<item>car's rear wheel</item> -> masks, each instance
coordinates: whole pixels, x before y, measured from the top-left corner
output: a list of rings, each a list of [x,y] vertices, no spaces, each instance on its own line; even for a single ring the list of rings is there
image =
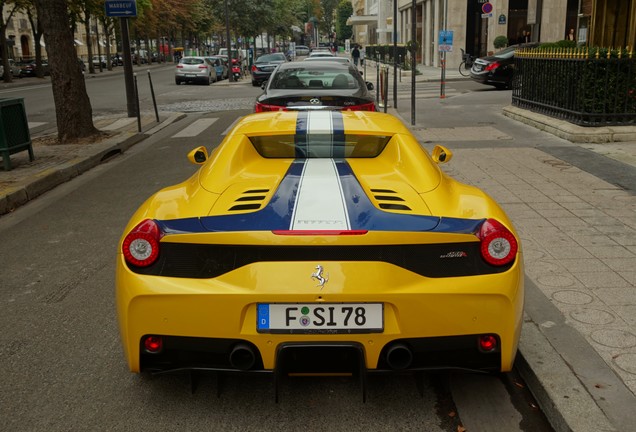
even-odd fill
[[[257,86],[259,85],[258,81],[252,80],[252,86]]]
[[[175,81],[176,85],[180,85],[181,84],[181,80],[180,80],[177,78],[175,78]]]

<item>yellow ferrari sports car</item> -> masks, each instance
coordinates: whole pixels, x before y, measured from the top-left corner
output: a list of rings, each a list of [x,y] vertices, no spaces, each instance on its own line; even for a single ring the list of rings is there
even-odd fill
[[[156,192],[132,215],[119,244],[116,272],[116,300],[120,333],[127,362],[132,372],[216,371],[271,372],[276,375],[295,373],[356,373],[442,369],[510,371],[515,357],[522,323],[523,297],[523,262],[519,239],[507,215],[491,198],[477,188],[453,180],[439,168],[453,157],[449,150],[439,145],[429,154],[399,119],[385,113],[344,111],[283,111],[248,115],[240,120],[212,154],[203,147],[193,149],[187,157],[201,168],[184,182]]]

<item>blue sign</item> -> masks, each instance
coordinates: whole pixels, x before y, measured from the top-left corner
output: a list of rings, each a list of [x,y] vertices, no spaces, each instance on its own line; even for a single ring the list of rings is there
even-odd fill
[[[453,31],[441,30],[439,33],[438,47],[438,51],[443,52],[452,52],[453,48]]]
[[[136,17],[137,13],[136,0],[105,0],[105,10],[106,16],[111,17]]]
[[[439,31],[439,45],[453,45],[453,31],[444,30],[440,30],[442,31]]]

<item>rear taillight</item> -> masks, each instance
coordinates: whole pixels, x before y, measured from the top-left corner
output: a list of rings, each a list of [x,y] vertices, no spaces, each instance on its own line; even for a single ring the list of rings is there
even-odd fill
[[[143,338],[143,343],[145,351],[152,354],[157,354],[161,352],[163,347],[163,340],[161,336],[150,335]]]
[[[350,111],[376,111],[376,107],[374,102],[369,103],[352,106],[348,106],[343,110]]]
[[[256,65],[252,65],[252,69],[251,67],[252,72],[256,71],[258,69]]]
[[[199,65],[198,68],[203,69],[208,69],[208,66],[206,65]]]
[[[499,67],[500,65],[500,63],[498,62],[495,62],[488,64],[485,69],[486,71],[490,71],[495,69]]]
[[[183,65],[179,64],[175,67],[179,69],[183,68]]]
[[[130,264],[139,267],[146,267],[155,262],[159,255],[160,244],[160,240],[163,234],[154,220],[146,219],[137,225],[124,239],[122,249],[125,259]]]
[[[256,113],[260,112],[279,111],[287,111],[287,108],[282,106],[275,105],[263,104],[259,102],[256,102],[255,109]]]
[[[491,352],[496,351],[499,345],[498,339],[495,335],[489,334],[479,336],[479,349],[483,352]]]
[[[502,266],[511,262],[515,259],[518,248],[518,244],[514,235],[504,226],[499,221],[492,219],[487,219],[482,225],[477,235],[481,242],[481,254],[485,261],[494,266]]]

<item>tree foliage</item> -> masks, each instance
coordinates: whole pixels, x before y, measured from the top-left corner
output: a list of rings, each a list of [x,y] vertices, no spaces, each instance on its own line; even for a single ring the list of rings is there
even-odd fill
[[[352,26],[347,25],[346,23],[348,19],[353,13],[353,7],[350,0],[341,0],[338,5],[336,13],[337,15],[336,22],[336,26],[337,36],[340,41],[351,38],[353,33]]]

